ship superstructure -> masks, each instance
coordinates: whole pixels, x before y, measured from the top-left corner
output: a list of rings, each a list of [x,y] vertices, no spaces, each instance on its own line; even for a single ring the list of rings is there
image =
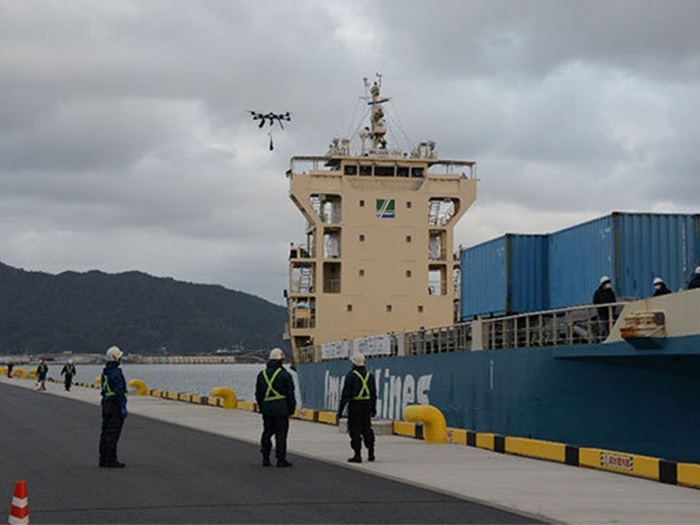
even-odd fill
[[[288,304],[290,337],[296,359],[299,348],[365,336],[440,326],[451,323],[458,309],[458,282],[459,260],[453,255],[453,228],[476,198],[476,162],[440,159],[433,141],[421,142],[409,152],[388,147],[384,104],[389,100],[381,95],[381,77],[377,78],[364,97],[370,109],[370,124],[359,133],[360,147],[353,155],[349,138],[333,139],[326,156],[293,156],[288,173],[291,198],[306,219],[306,240],[290,245]]]

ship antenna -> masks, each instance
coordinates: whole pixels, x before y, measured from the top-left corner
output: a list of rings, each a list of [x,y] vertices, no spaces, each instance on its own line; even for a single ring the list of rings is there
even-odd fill
[[[372,109],[370,138],[372,142],[371,153],[376,153],[380,147],[386,150],[386,143],[385,136],[387,131],[387,127],[384,118],[385,115],[382,104],[390,100],[390,98],[381,98],[381,88],[382,74],[376,73],[377,80],[372,85],[370,90],[371,98],[368,102]],[[366,77],[364,80],[366,89],[368,85]]]

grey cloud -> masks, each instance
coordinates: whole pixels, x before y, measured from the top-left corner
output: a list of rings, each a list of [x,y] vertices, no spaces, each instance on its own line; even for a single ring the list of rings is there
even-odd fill
[[[384,93],[395,98],[389,106],[394,139],[407,147],[404,131],[413,142],[434,138],[443,157],[477,159],[481,178],[479,199],[457,230],[457,241],[467,244],[510,231],[547,231],[614,210],[691,209],[700,187],[695,165],[700,34],[695,27],[700,8],[695,2],[620,1],[589,3],[549,1],[397,2],[210,2],[160,1],[138,2],[0,2],[0,239],[5,263],[49,271],[98,269],[116,271],[132,269],[246,290],[280,302],[280,290],[286,286],[286,244],[303,236],[304,221],[288,198],[285,171],[291,154],[323,154],[331,138],[347,132],[362,89],[362,77],[384,72]],[[288,129],[274,131],[275,152],[268,152],[266,129],[259,130],[246,114],[247,109],[294,112]]]

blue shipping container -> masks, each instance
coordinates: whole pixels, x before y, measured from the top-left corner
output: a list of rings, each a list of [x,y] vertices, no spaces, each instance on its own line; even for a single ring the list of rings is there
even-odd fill
[[[580,304],[589,304],[601,276],[606,275],[612,279],[615,292],[618,298],[639,298],[651,296],[653,292],[652,280],[656,277],[661,277],[672,291],[680,289],[700,258],[700,215],[625,213],[613,213],[608,215],[549,235],[548,258],[549,308],[557,308]]]
[[[461,254],[461,318],[468,321],[478,315],[485,316],[534,311],[547,308],[547,237],[543,235],[523,235],[508,234],[504,236],[463,250]]]

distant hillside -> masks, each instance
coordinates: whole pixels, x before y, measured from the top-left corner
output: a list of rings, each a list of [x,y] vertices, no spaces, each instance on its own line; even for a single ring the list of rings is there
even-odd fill
[[[56,275],[39,272],[29,272],[0,263],[0,353],[47,353],[65,351],[99,353],[115,343],[128,353],[154,353],[165,347],[169,354],[188,354],[214,351],[219,348],[241,344],[250,349],[283,346],[282,334],[286,316],[286,309],[258,297],[219,286],[185,283],[169,278],[158,278],[139,272],[108,274],[98,271],[84,273],[66,272]]]

